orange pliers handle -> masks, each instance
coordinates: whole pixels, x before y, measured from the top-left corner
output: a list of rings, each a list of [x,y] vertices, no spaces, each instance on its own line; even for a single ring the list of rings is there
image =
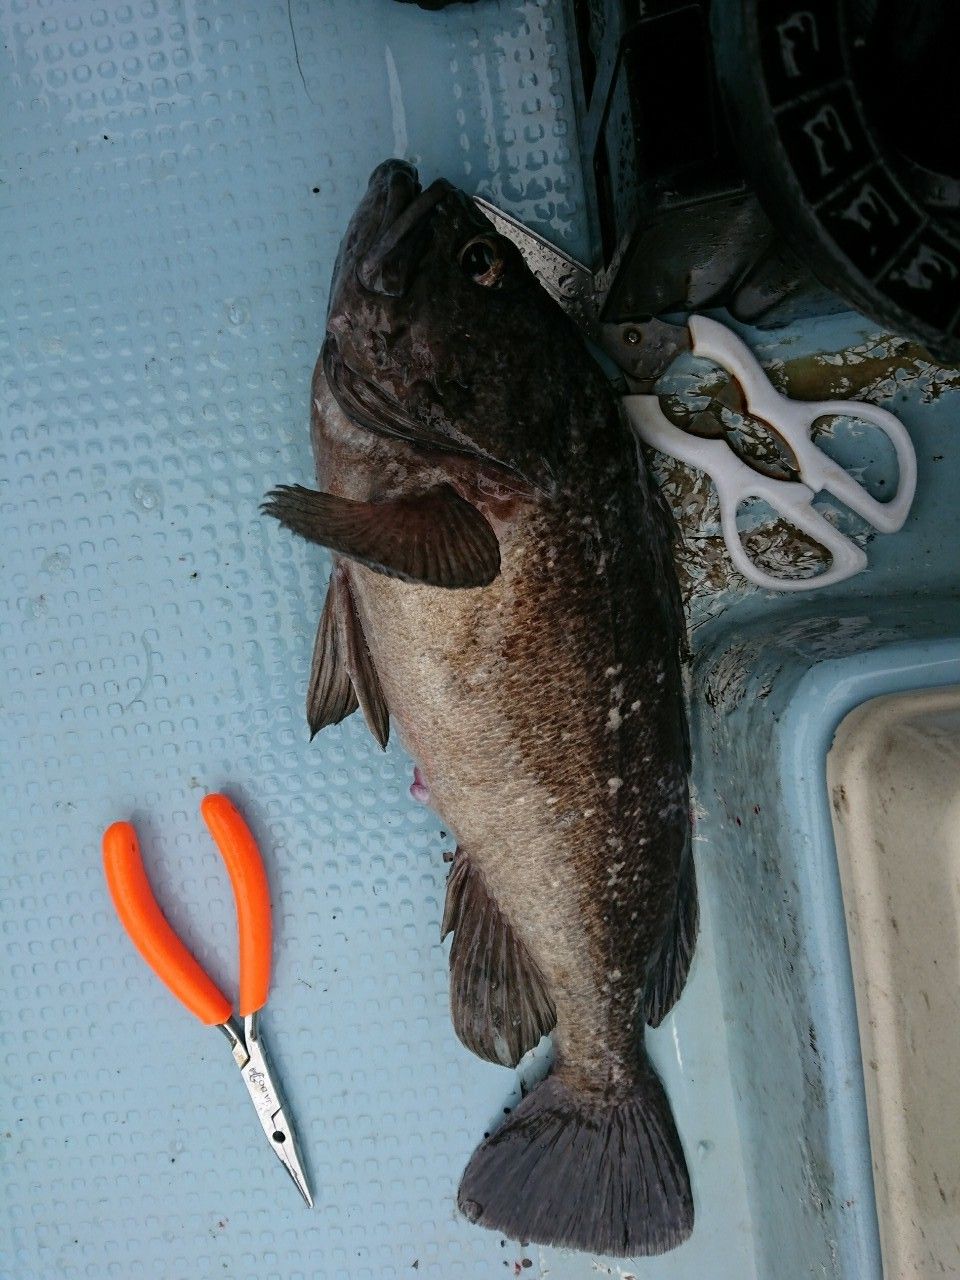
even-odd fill
[[[120,921],[144,960],[180,1001],[206,1025],[225,1023],[232,1013],[232,1005],[197,962],[171,928],[153,894],[143,866],[136,831],[130,823],[118,822],[109,827],[103,837],[104,867],[109,890]],[[266,1002],[269,989],[271,949],[271,915],[268,883],[260,852],[242,816],[226,795],[210,794],[201,802],[201,813],[225,863],[232,886],[237,914],[239,946],[239,1014],[243,1017],[260,1009]]]

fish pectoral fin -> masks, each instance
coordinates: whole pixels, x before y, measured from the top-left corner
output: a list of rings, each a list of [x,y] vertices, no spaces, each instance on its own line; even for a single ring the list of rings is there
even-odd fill
[[[659,1026],[679,998],[686,982],[697,939],[699,923],[698,896],[695,867],[689,844],[685,852],[678,886],[675,916],[664,939],[659,957],[650,972],[645,1003],[645,1020],[652,1027]]]
[[[389,714],[385,698],[356,609],[345,566],[337,564],[333,572],[337,593],[337,615],[340,631],[340,641],[345,658],[345,666],[367,725],[381,747],[385,750],[389,736]]]
[[[383,502],[359,502],[297,486],[279,486],[269,494],[261,509],[296,534],[387,575],[413,582],[445,588],[481,587],[490,584],[500,571],[500,551],[496,535],[484,516],[449,485],[441,485],[420,494]]]
[[[488,890],[480,872],[471,865],[468,855],[458,848],[448,879],[441,937],[454,932],[449,961],[451,1014],[457,1035],[465,1046],[486,1060],[512,1066],[555,1025],[556,1015],[543,975]]]
[[[314,645],[306,702],[307,717],[312,739],[322,728],[338,723],[355,711],[359,704],[346,663],[347,658],[339,616],[337,569],[334,565]]]

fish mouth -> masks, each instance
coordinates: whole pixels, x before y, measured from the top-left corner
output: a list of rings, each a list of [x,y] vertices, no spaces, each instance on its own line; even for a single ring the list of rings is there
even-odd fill
[[[431,214],[438,204],[457,189],[444,179],[438,179],[422,190],[416,169],[405,161],[393,159],[384,162],[372,172],[368,188],[344,239],[343,260],[337,264],[327,333],[322,351],[323,369],[332,395],[343,412],[359,425],[379,435],[396,437],[426,448],[469,454],[475,453],[466,440],[461,443],[436,432],[415,419],[398,400],[350,365],[338,346],[338,312],[354,304],[357,285],[362,293],[401,299],[407,291],[430,238]]]
[[[366,190],[351,218],[342,238],[332,274],[328,318],[343,297],[356,289],[358,282],[358,266],[403,212],[422,192],[416,168],[404,161],[390,158],[373,170]]]
[[[356,277],[361,287],[368,292],[399,299],[406,293],[430,239],[430,213],[454,188],[445,179],[437,179],[425,190],[421,190],[413,170],[415,187],[410,189],[408,173],[401,170],[387,192],[385,213],[377,239],[357,263]]]
[[[421,190],[418,173],[415,167],[407,161],[393,158],[384,161],[372,171],[364,199],[358,212],[360,216],[366,215],[372,224],[376,219],[374,231],[380,233],[386,230],[412,201],[420,194]]]
[[[406,293],[430,239],[430,213],[445,196],[455,190],[447,180],[439,179],[423,191],[416,169],[406,161],[391,159],[382,163],[372,172],[367,189],[347,229],[335,267],[331,301],[357,285],[365,293],[399,299]]]
[[[395,158],[384,162],[372,172],[367,190],[347,230],[334,271],[327,331],[321,354],[323,370],[330,392],[340,409],[352,422],[376,435],[399,440],[435,454],[468,458],[493,471],[512,491],[529,494],[533,486],[518,470],[477,448],[475,443],[446,421],[442,427],[429,425],[430,410],[416,417],[386,389],[351,365],[349,339],[342,351],[339,338],[350,325],[343,326],[346,313],[374,295],[398,300],[406,295],[432,235],[433,213],[444,200],[456,201],[483,226],[487,222],[459,190],[445,179],[438,179],[422,190],[415,167]]]

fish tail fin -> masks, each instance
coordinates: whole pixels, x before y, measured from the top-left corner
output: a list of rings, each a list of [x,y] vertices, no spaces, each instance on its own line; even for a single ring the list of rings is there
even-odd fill
[[[658,1255],[681,1244],[692,1232],[694,1212],[689,1176],[680,1140],[662,1084],[641,1050],[645,1062],[633,1091],[618,1101],[575,1091],[557,1074],[546,1079],[523,1100],[505,1123],[475,1151],[462,1177],[457,1205],[469,1220],[519,1240],[615,1256]]]

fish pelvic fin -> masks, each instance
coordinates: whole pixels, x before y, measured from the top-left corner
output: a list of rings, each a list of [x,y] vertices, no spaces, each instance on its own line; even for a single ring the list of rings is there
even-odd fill
[[[307,719],[312,738],[323,728],[340,722],[356,710],[359,704],[347,666],[338,608],[337,567],[335,563],[329,585],[315,640],[306,700]]]
[[[415,496],[380,502],[359,502],[298,486],[279,486],[269,494],[260,509],[303,538],[326,547],[373,570],[410,582],[445,588],[484,587],[494,580],[500,569],[500,550],[496,535],[483,514],[444,483]]]
[[[696,944],[699,926],[699,906],[695,866],[689,841],[683,857],[678,885],[675,913],[664,939],[660,953],[650,972],[644,1007],[645,1020],[651,1026],[658,1027],[679,998],[685,985]]]
[[[441,937],[454,932],[449,961],[451,1014],[457,1036],[465,1046],[485,1060],[513,1067],[555,1025],[556,1015],[543,975],[488,890],[479,870],[471,865],[468,855],[458,848],[448,879]]]
[[[469,1220],[513,1239],[620,1257],[661,1254],[679,1245],[691,1235],[694,1217],[692,1190],[682,1147],[664,1089],[641,1049],[644,1059],[638,1083],[630,1094],[618,1100],[574,1091],[556,1073],[537,1086],[512,1113],[505,1123],[473,1153],[460,1184],[457,1205]]]
[[[334,568],[340,602],[338,609],[342,631],[346,667],[362,712],[368,727],[382,749],[386,748],[389,736],[389,714],[386,701],[355,606],[345,566],[339,564]]]
[[[389,711],[354,603],[345,566],[335,561],[329,582],[327,596],[317,633],[307,694],[307,716],[312,736],[328,725],[338,722],[360,707],[369,728],[381,748],[386,748],[389,736]]]

